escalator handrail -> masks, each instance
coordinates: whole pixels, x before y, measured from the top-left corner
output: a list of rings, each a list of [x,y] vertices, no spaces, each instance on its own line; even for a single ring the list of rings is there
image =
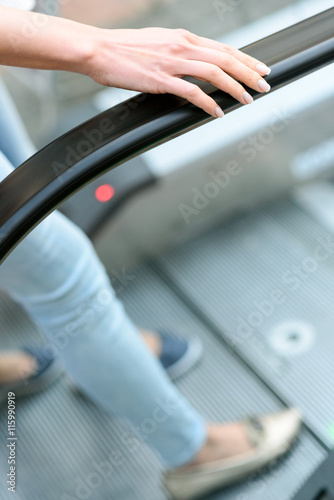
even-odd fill
[[[208,122],[213,119],[201,110],[182,99],[171,95],[161,95],[139,94],[139,95],[107,110],[68,132],[51,143],[30,158],[0,183],[0,264],[20,241],[39,223],[65,200],[81,188],[107,171],[144,152],[158,145]],[[244,48],[245,52],[262,61],[272,68],[272,72],[267,78],[273,91],[334,61],[334,7],[317,15],[274,34]],[[230,96],[207,83],[200,83],[201,88],[215,99],[226,113],[243,106]],[[264,96],[251,89],[247,89],[255,99]]]

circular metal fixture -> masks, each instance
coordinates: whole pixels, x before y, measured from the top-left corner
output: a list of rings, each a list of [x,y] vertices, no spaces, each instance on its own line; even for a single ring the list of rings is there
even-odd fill
[[[298,320],[291,320],[280,323],[274,327],[269,336],[269,342],[272,349],[278,354],[287,357],[291,357],[301,355],[311,350],[315,343],[316,339],[316,334],[315,330],[311,324]]]

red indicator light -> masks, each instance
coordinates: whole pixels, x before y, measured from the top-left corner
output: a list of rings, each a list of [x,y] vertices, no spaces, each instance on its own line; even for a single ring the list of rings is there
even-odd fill
[[[96,189],[95,193],[96,199],[100,202],[106,202],[108,201],[114,196],[115,192],[114,188],[110,185],[101,185]]]

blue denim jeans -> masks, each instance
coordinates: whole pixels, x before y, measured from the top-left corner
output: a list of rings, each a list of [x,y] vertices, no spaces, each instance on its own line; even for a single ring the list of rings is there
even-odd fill
[[[205,423],[170,381],[156,358],[150,353],[111,287],[106,271],[97,256],[91,243],[82,231],[60,213],[54,212],[25,238],[0,267],[0,286],[22,305],[46,336],[45,353],[55,352],[63,362],[67,371],[81,389],[93,400],[107,411],[125,417],[132,427],[158,455],[167,468],[177,467],[190,461],[205,441]],[[34,149],[19,119],[7,93],[0,83],[0,180],[33,153]]]

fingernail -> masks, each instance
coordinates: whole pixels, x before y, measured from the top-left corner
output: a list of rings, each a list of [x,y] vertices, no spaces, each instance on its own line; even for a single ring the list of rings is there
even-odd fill
[[[256,70],[260,73],[265,75],[269,75],[271,72],[271,68],[263,64],[259,64],[256,66]]]
[[[217,106],[215,110],[215,113],[216,117],[221,118],[225,115],[224,114],[223,110],[219,107]]]
[[[258,86],[260,90],[264,92],[268,92],[271,88],[271,86],[264,80],[260,79],[258,82]]]
[[[245,91],[243,94],[243,98],[246,103],[248,104],[252,104],[253,102],[253,98],[249,93]]]

